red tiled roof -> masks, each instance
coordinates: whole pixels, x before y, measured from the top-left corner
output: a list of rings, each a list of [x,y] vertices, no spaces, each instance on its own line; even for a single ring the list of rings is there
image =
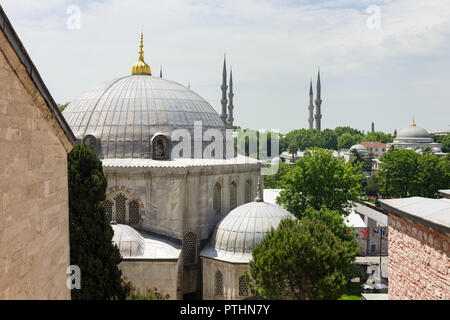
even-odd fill
[[[361,145],[363,145],[365,147],[372,147],[385,148],[386,146],[386,144],[379,142],[362,142]]]

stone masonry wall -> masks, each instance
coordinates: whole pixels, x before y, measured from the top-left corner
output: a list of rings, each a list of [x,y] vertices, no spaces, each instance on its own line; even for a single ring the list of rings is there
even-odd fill
[[[42,99],[17,57],[0,31],[0,299],[70,299],[70,292],[66,286],[66,269],[69,265],[68,181],[67,176],[67,154],[70,144],[48,108],[42,103]]]
[[[450,300],[450,235],[416,223],[408,219],[391,214],[390,219],[389,248],[389,299],[395,300],[399,299],[406,300],[416,299],[421,300],[437,299]]]

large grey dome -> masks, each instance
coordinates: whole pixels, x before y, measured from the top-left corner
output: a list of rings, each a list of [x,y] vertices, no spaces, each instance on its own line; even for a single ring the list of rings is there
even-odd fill
[[[192,130],[195,121],[202,121],[203,130],[214,128],[226,129],[220,117],[210,104],[193,91],[176,82],[148,75],[131,75],[116,79],[87,91],[68,105],[63,112],[63,114],[75,135],[80,140],[88,136],[95,136],[96,146],[96,152],[100,158],[150,158],[151,149],[151,139],[157,132],[169,136],[174,129],[181,128]]]
[[[279,206],[263,202],[258,202],[254,201],[240,206],[234,209],[219,222],[215,228],[210,243],[201,253],[202,256],[233,262],[249,262],[251,259],[251,253],[254,248],[272,228],[277,228],[282,219],[291,218],[295,218],[292,214]]]
[[[430,136],[428,132],[423,128],[416,125],[412,125],[412,126],[402,129],[397,136],[397,138],[430,138]]]

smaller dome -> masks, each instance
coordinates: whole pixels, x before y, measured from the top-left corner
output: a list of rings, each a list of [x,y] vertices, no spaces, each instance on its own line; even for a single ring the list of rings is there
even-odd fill
[[[416,153],[421,154],[423,153],[422,149],[419,149],[415,150]]]
[[[277,228],[281,220],[289,218],[294,219],[293,215],[279,206],[263,202],[257,197],[254,202],[248,203],[235,208],[218,223],[213,234],[209,245],[202,251],[201,255],[207,257],[213,258],[226,261],[241,262],[249,262],[251,259],[251,253],[254,247],[261,242],[266,233],[273,229]]]
[[[369,156],[369,150],[368,152],[367,148],[360,144],[356,144],[358,145],[354,145],[350,148],[350,152],[351,151],[355,150],[363,159],[363,160],[367,159]]]
[[[368,151],[364,146],[360,144],[355,144],[357,145],[353,145],[350,149],[351,150],[353,149],[359,152],[361,151],[362,152],[368,152]]]

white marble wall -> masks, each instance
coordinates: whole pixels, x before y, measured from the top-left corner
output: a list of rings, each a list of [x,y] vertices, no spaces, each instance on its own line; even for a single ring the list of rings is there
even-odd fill
[[[132,282],[136,289],[139,289],[140,293],[143,293],[150,289],[161,294],[165,300],[170,300],[177,299],[178,264],[176,261],[172,262],[166,261],[153,261],[131,260],[125,259],[118,265],[124,275],[126,276],[127,280]]]
[[[260,173],[260,164],[250,164],[240,165],[235,164],[231,165],[178,168],[104,168],[108,185],[108,193],[112,196],[113,188],[123,188],[137,198],[139,202],[143,204],[145,214],[141,225],[142,229],[179,239],[182,239],[184,232],[192,231],[198,234],[200,240],[209,238],[218,219],[230,211],[230,200],[229,187],[232,181],[236,181],[238,188],[238,205],[244,204],[245,196],[245,182],[250,179],[252,190],[251,199],[255,198],[258,177]],[[217,181],[222,185],[222,211],[218,215],[213,209],[213,187]]]
[[[205,258],[201,258],[202,262],[203,276],[203,300],[240,300],[248,298],[251,294],[249,289],[249,296],[239,296],[239,277],[243,276],[245,271],[249,271],[249,267],[248,264],[233,264],[217,260]],[[223,297],[216,296],[215,278],[217,270],[221,272],[223,277]]]

